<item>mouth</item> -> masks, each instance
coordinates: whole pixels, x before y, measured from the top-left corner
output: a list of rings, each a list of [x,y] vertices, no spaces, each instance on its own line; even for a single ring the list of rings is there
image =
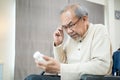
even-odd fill
[[[77,34],[69,35],[73,38],[76,38],[77,36]]]

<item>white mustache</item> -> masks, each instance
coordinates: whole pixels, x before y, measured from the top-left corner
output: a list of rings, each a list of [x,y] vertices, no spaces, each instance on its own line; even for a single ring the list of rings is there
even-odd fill
[[[70,36],[72,37],[78,34],[71,34]]]

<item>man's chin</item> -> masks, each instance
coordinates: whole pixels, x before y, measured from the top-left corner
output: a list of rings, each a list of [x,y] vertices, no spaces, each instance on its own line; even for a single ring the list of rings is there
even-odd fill
[[[80,38],[76,37],[70,37],[74,40],[78,40]]]
[[[75,36],[77,37],[71,37],[72,39],[76,41],[80,41],[81,37]]]

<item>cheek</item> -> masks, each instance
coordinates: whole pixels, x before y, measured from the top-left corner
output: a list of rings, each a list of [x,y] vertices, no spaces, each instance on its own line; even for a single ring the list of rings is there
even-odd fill
[[[80,27],[76,27],[75,33],[76,32],[78,34],[82,33],[81,32],[81,28]]]

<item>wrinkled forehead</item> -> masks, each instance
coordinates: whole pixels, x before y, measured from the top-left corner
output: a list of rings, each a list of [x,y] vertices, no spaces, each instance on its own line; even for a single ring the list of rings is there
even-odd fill
[[[64,25],[68,24],[71,20],[72,21],[75,16],[73,12],[69,11],[67,11],[61,14],[61,24]]]

